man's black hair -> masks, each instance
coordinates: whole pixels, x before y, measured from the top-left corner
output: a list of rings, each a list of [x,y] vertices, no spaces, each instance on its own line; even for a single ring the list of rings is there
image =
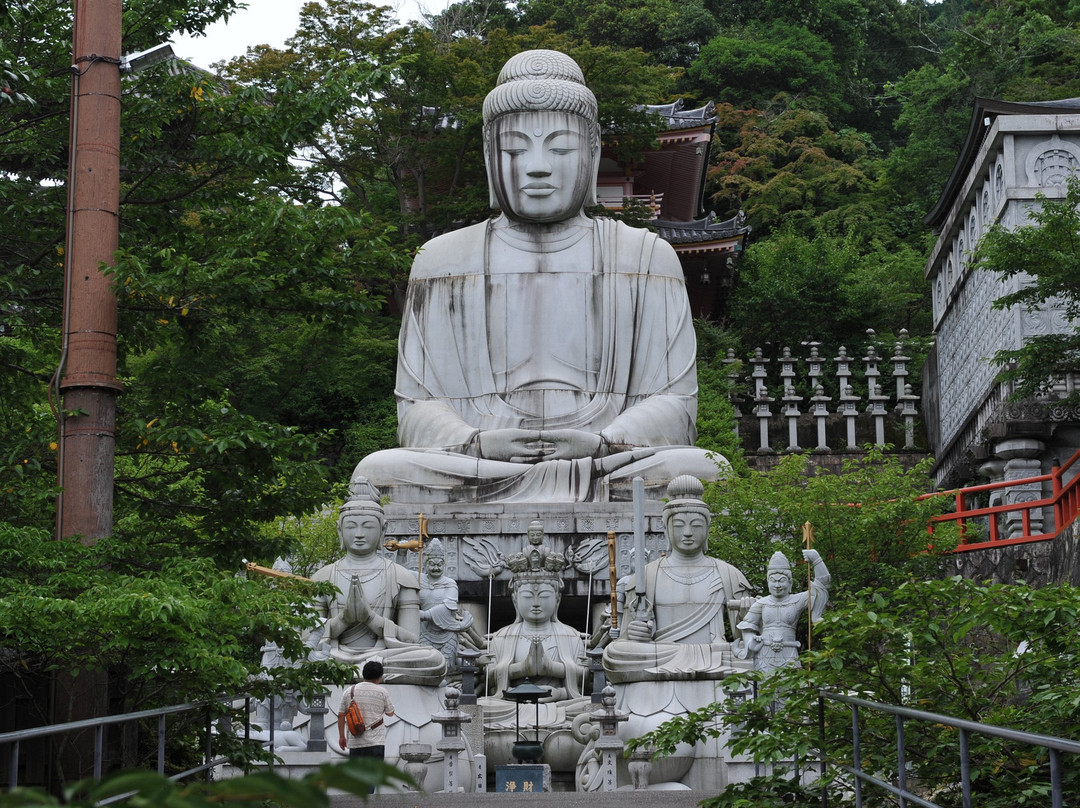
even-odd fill
[[[375,681],[383,677],[384,669],[382,663],[375,661],[369,661],[363,666],[362,675],[365,681]]]

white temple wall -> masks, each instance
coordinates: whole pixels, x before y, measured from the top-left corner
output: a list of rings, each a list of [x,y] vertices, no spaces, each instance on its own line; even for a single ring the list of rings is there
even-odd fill
[[[991,124],[983,144],[943,226],[927,266],[926,275],[931,282],[936,338],[937,372],[931,383],[937,386],[937,445],[931,447],[939,459],[965,447],[952,445],[966,442],[994,413],[1002,397],[996,377],[1000,369],[992,361],[997,351],[1019,349],[1028,336],[1058,332],[1070,327],[1059,305],[1029,310],[994,310],[994,301],[1026,281],[1020,276],[1004,282],[991,273],[972,270],[971,255],[981,238],[995,222],[1011,229],[1027,224],[1038,193],[1050,198],[1064,197],[1066,177],[1080,169],[1080,117],[1069,115],[998,115]]]

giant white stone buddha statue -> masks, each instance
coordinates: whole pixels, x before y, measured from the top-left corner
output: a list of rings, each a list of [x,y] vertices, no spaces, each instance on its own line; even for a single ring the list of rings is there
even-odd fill
[[[396,390],[400,447],[363,458],[353,477],[367,477],[398,502],[575,502],[630,498],[630,479],[642,475],[655,497],[677,473],[715,480],[719,465],[703,450],[693,447],[697,403],[696,342],[681,267],[672,247],[650,231],[611,220],[587,218],[582,209],[595,203],[600,140],[596,101],[575,61],[556,51],[534,50],[510,58],[484,103],[484,144],[492,205],[501,211],[497,218],[432,239],[417,255],[411,271],[400,336]]]

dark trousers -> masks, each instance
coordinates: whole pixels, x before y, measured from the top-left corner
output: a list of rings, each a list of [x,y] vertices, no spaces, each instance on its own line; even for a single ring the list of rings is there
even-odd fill
[[[350,759],[357,758],[371,757],[383,759],[385,755],[385,749],[384,745],[375,745],[373,746],[355,747],[349,749],[349,753]]]
[[[349,755],[350,759],[363,758],[376,758],[380,760],[384,760],[385,750],[384,745],[375,745],[373,746],[355,747],[349,749]],[[372,786],[367,793],[372,794],[376,791]]]

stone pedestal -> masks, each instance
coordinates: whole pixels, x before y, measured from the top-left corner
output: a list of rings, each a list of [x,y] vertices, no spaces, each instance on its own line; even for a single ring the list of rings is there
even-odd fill
[[[1032,438],[1012,438],[999,441],[995,444],[994,451],[995,456],[1005,460],[1003,475],[1005,481],[1018,480],[1041,475],[1043,466],[1039,458],[1046,446],[1042,441]],[[1038,482],[1006,488],[1005,504],[1013,505],[1019,503],[1037,501],[1043,497],[1042,486]],[[1014,538],[1024,534],[1022,511],[1006,513],[1004,538]],[[1041,507],[1029,510],[1029,535],[1042,533],[1044,520]]]
[[[496,792],[513,793],[548,792],[552,791],[551,767],[546,764],[511,764],[496,767]]]
[[[419,791],[423,792],[427,773],[426,763],[432,752],[431,744],[421,743],[406,743],[399,745],[398,754],[401,760],[405,761],[403,769],[416,783]]]

